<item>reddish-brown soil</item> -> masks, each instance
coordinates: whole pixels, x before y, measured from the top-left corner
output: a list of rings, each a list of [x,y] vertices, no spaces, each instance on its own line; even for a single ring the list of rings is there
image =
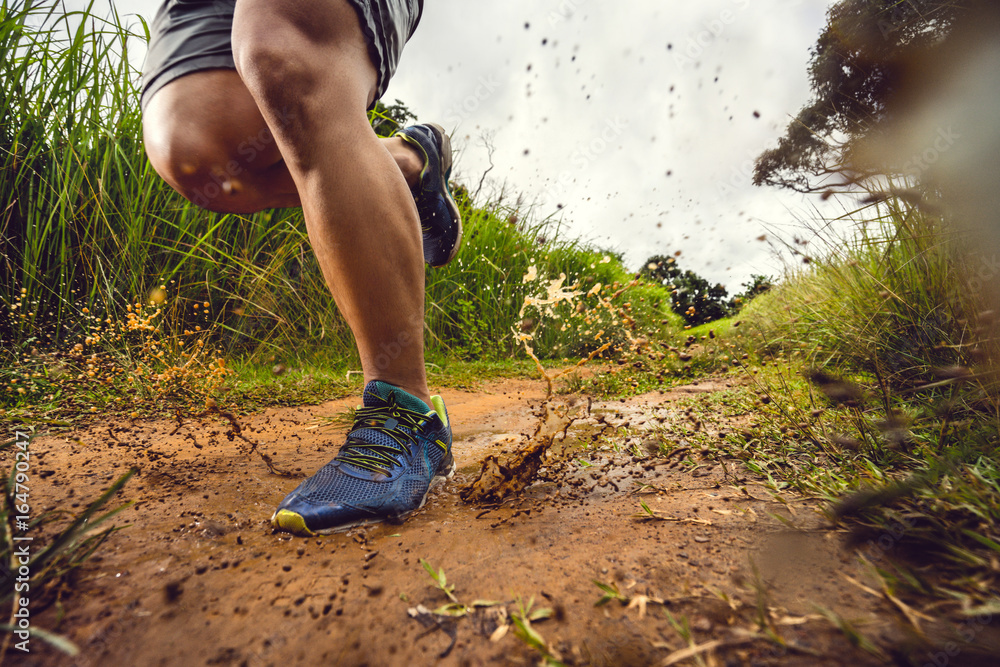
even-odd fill
[[[674,403],[698,393],[727,391],[725,381],[678,388],[622,401],[594,402],[590,418],[576,422],[542,474],[548,477],[503,506],[486,508],[464,504],[457,494],[488,454],[511,449],[535,424],[544,389],[540,382],[506,381],[474,393],[443,390],[454,426],[455,480],[433,491],[427,504],[401,524],[381,524],[308,540],[272,532],[269,521],[273,508],[298,480],[271,474],[258,456],[247,456],[226,434],[228,423],[216,418],[174,422],[96,423],[72,433],[35,439],[35,507],[82,508],[132,465],[141,469],[119,496],[136,504],[120,516],[131,525],[113,535],[79,571],[72,590],[56,605],[34,615],[33,622],[69,637],[82,652],[70,660],[33,638],[31,664],[122,665],[423,665],[536,664],[542,656],[510,632],[494,632],[520,600],[553,610],[553,617],[532,625],[567,665],[655,665],[689,644],[671,625],[667,612],[690,626],[690,636],[705,664],[860,665],[877,663],[817,613],[815,603],[830,609],[870,637],[891,629],[885,602],[848,581],[866,579],[855,559],[840,547],[840,535],[825,526],[815,501],[786,495],[781,503],[733,461],[724,468],[693,450],[687,462],[635,457],[593,437],[608,423],[642,439],[657,422],[682,418]],[[337,453],[345,426],[319,426],[317,420],[355,405],[355,399],[239,417],[247,436],[263,444],[277,466],[309,475]],[[408,613],[420,605],[432,611],[449,602],[421,566],[421,558],[444,571],[458,601],[493,600],[504,605],[479,608],[457,619]],[[749,635],[765,616],[787,646]],[[616,587],[632,604],[615,601],[595,607],[602,594],[595,581]],[[666,520],[641,520],[640,500]]]

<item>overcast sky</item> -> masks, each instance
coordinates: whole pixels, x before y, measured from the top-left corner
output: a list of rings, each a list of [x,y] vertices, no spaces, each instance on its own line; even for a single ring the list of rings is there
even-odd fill
[[[806,70],[810,50],[823,26],[830,0],[563,0],[426,0],[422,21],[383,100],[401,99],[424,121],[436,121],[452,132],[462,153],[456,167],[458,178],[474,188],[489,164],[483,137],[491,137],[495,150],[486,190],[505,184],[512,200],[519,193],[536,205],[535,216],[555,214],[564,222],[563,234],[624,253],[628,264],[637,269],[649,255],[682,252],[679,264],[735,291],[753,273],[779,274],[781,269],[769,243],[755,240],[770,227],[792,231],[820,202],[792,193],[750,186],[752,158],[775,143],[790,119],[810,97]],[[119,13],[153,17],[158,0],[115,0]]]

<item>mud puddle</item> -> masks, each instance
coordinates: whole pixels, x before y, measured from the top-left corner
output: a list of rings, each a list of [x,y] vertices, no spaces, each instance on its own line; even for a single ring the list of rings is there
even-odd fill
[[[622,401],[592,402],[589,417],[577,420],[543,463],[537,480],[517,498],[484,506],[463,503],[458,492],[476,476],[485,457],[509,455],[535,426],[545,387],[537,382],[507,380],[475,393],[443,390],[454,427],[455,479],[431,492],[427,505],[400,524],[381,524],[311,539],[272,533],[268,520],[275,506],[298,480],[270,474],[260,458],[244,454],[226,435],[225,420],[94,425],[66,437],[39,437],[33,442],[39,474],[49,470],[35,497],[39,507],[80,508],[132,465],[141,469],[120,495],[137,503],[125,515],[131,526],[115,534],[82,569],[61,601],[63,619],[54,605],[34,620],[69,637],[82,651],[71,660],[33,640],[30,664],[123,665],[425,665],[537,664],[544,653],[517,637],[510,617],[529,603],[550,613],[532,623],[553,656],[570,665],[675,664],[687,651],[714,664],[878,664],[815,612],[815,601],[878,635],[883,603],[845,580],[865,576],[818,516],[816,502],[794,497],[777,499],[752,479],[698,457],[654,460],[635,449],[654,434],[656,421],[681,417],[672,403],[692,394],[727,391],[726,382],[704,383]],[[317,470],[338,451],[346,426],[319,426],[317,420],[353,406],[356,399],[240,417],[243,430],[281,468],[305,475]],[[421,560],[444,572],[465,615],[455,618],[425,614],[451,602],[424,569]],[[758,638],[761,608],[785,645]],[[674,629],[667,611],[690,630],[686,636]],[[595,605],[610,589],[616,599]],[[587,401],[587,397],[559,397],[564,401]]]

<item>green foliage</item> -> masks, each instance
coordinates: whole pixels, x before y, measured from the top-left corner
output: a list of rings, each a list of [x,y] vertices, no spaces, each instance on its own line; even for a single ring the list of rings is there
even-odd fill
[[[649,258],[640,274],[671,289],[671,307],[673,312],[681,316],[688,325],[695,325],[710,322],[730,315],[731,302],[727,301],[728,291],[720,284],[712,285],[705,279],[690,270],[681,271],[674,259],[658,255]]]
[[[375,108],[371,110],[370,115],[371,124],[377,135],[381,137],[390,137],[399,129],[406,126],[416,119],[416,115],[397,98],[392,105],[387,105],[381,101],[376,101]]]
[[[520,314],[526,297],[540,295],[548,281],[564,276],[564,284],[586,292],[599,285],[604,295],[623,289],[635,278],[611,253],[561,238],[559,223],[551,219],[533,220],[531,211],[505,201],[502,197],[474,205],[464,187],[455,186],[456,198],[462,213],[465,239],[458,257],[447,266],[427,270],[429,344],[457,358],[494,358],[513,355],[520,351],[514,336],[517,331],[533,331],[536,352],[545,357],[571,356],[589,353],[601,344],[575,316],[590,311],[577,303],[578,313],[562,312],[559,319],[543,323],[537,312]],[[659,286],[636,284],[618,299],[642,330],[658,330],[669,315],[666,290]],[[534,266],[536,279],[525,281]],[[589,303],[597,298],[592,294]]]
[[[133,368],[134,342],[121,336],[130,313],[154,299],[160,312],[156,322],[167,367],[183,361],[193,331],[222,356],[258,363],[271,358],[290,359],[322,353],[344,364],[358,364],[352,335],[333,303],[310,246],[300,210],[273,210],[249,216],[209,213],[185,201],[156,175],[143,152],[137,73],[128,63],[127,40],[138,36],[115,14],[105,21],[85,11],[64,13],[56,2],[30,5],[4,0],[0,38],[0,220],[0,369],[14,369],[4,386],[30,389],[14,399],[17,403],[59,394],[41,380],[59,361],[32,366],[29,377],[17,370],[34,350],[59,356],[79,342],[86,358],[95,353]],[[465,244],[457,259],[445,268],[427,270],[427,346],[430,356],[497,359],[520,353],[512,334],[521,326],[520,306],[540,285],[521,281],[530,266],[536,267],[540,282],[566,274],[566,284],[625,286],[632,278],[621,262],[598,250],[560,239],[558,222],[532,219],[531,211],[499,199],[472,203],[465,188],[453,183],[465,223]],[[630,313],[638,328],[658,328],[667,315],[664,289],[640,284],[631,298]],[[574,327],[552,326],[536,336],[539,354],[561,356],[596,348]],[[370,115],[377,132],[387,135],[414,116],[398,99],[394,105],[379,105]],[[100,336],[91,335],[96,325],[108,329]]]
[[[458,601],[454,594],[455,584],[448,585],[447,578],[443,569],[435,570],[429,562],[421,558],[419,561],[432,579],[439,590],[443,592],[452,603],[458,604]]]
[[[134,238],[151,238],[156,223],[138,212],[161,209],[167,199],[149,187],[149,164],[125,156],[140,154],[137,105],[120,104],[134,92],[127,56],[125,31],[108,30],[108,23],[98,22],[95,29],[82,12],[56,13],[56,5],[43,9],[4,1],[0,26],[0,201],[5,203],[0,225],[0,297],[8,306],[23,288],[28,306],[12,321],[0,321],[0,333],[6,341],[22,337],[26,330],[39,326],[47,336],[58,338],[65,333],[61,326],[71,320],[66,311],[77,301],[93,301],[102,288],[114,283],[137,294],[145,287],[143,274],[128,271],[155,251],[151,245],[142,250],[130,242]],[[96,245],[106,245],[105,252],[117,260],[95,267],[91,250]],[[131,126],[136,131],[120,132],[123,126]],[[119,221],[131,222],[127,232]]]
[[[765,411],[754,428],[729,441],[730,453],[745,460],[748,468],[767,478],[775,491],[785,486],[832,501],[831,517],[850,526],[862,554],[877,567],[890,588],[911,595],[941,594],[906,564],[934,562],[935,577],[947,577],[952,596],[968,607],[991,604],[990,590],[973,582],[986,577],[1000,539],[1000,470],[996,415],[1000,397],[995,367],[998,351],[992,285],[996,278],[996,259],[968,248],[963,237],[933,216],[893,199],[854,212],[855,233],[847,238],[816,238],[810,264],[752,302],[741,315],[747,342],[768,366],[752,376]]]
[[[972,0],[841,0],[828,9],[827,25],[812,51],[809,72],[813,98],[789,124],[777,147],[763,152],[756,161],[753,181],[755,185],[774,185],[807,192],[827,188],[830,175],[846,172],[849,155],[855,146],[885,120],[886,102],[897,87],[901,63],[934,45],[947,35],[958,18],[976,3]]]
[[[751,278],[749,282],[742,283],[743,291],[738,294],[731,300],[729,305],[731,312],[736,312],[740,310],[756,297],[769,291],[774,287],[774,279],[769,276],[761,274],[751,274]]]
[[[533,626],[533,622],[543,621],[553,616],[553,610],[548,608],[533,609],[534,597],[525,604],[519,596],[516,600],[518,609],[510,614],[514,635],[530,648],[539,653],[541,657],[540,664],[553,667],[563,667],[564,664],[560,655]]]
[[[136,73],[127,62],[127,40],[134,36],[115,15],[104,21],[86,12],[60,12],[5,3],[0,51],[12,54],[0,63],[0,90],[18,92],[0,98],[0,201],[9,202],[0,223],[0,260],[0,333],[7,345],[33,339],[36,346],[63,346],[84,338],[89,324],[83,313],[123,323],[127,306],[146,299],[160,285],[166,287],[167,299],[162,320],[165,334],[216,324],[230,353],[251,350],[299,335],[347,347],[352,339],[328,298],[318,298],[324,285],[310,253],[300,212],[269,212],[250,217],[209,213],[185,202],[152,171],[143,151]],[[192,306],[207,302],[214,318],[207,322]]]
[[[970,367],[991,356],[997,342],[984,334],[991,314],[983,287],[993,279],[995,258],[968,253],[957,233],[939,219],[894,199],[853,212],[857,232],[849,239],[819,237],[812,245],[821,246],[806,269],[787,276],[777,288],[753,301],[740,316],[765,335],[774,350],[778,346],[803,358],[808,364],[849,367],[883,377],[891,387],[907,388],[940,380],[941,369],[955,366]]]
[[[728,292],[721,284],[711,285],[708,281],[688,269],[674,280],[674,287],[676,291],[672,294],[672,306],[674,311],[682,316],[688,324],[701,324],[725,317],[729,312],[727,300]]]
[[[624,602],[629,599],[621,593],[617,586],[613,583],[607,584],[596,580],[592,580],[594,584],[600,588],[603,593],[594,606],[602,606],[611,601],[616,600]],[[644,507],[646,503],[642,503]],[[646,507],[648,511],[652,512]]]

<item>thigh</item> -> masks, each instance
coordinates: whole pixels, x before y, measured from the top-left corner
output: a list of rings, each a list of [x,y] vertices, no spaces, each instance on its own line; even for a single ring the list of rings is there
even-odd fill
[[[308,58],[312,47],[334,47],[340,50],[345,65],[354,60],[355,53],[360,54],[366,67],[374,69],[372,89],[367,100],[370,108],[383,95],[396,68],[404,45],[416,29],[422,13],[423,0],[237,0],[233,38],[237,61],[245,63],[252,59],[247,53],[262,45],[280,49],[282,44],[293,45],[294,51]],[[314,62],[316,66],[323,67],[323,62]]]
[[[221,147],[232,157],[240,157],[246,161],[254,161],[259,156],[266,160],[277,157],[273,139],[256,104],[236,70],[219,68],[199,71],[177,78],[158,90],[147,102],[143,117],[143,128],[147,146],[165,147],[197,154],[200,146],[215,153]]]
[[[287,154],[292,137],[301,149],[329,151],[329,146],[321,147],[311,141],[320,134],[332,132],[358,132],[367,121],[366,107],[375,100],[378,79],[357,14],[347,0],[238,0],[234,19],[233,46],[237,69]]]

